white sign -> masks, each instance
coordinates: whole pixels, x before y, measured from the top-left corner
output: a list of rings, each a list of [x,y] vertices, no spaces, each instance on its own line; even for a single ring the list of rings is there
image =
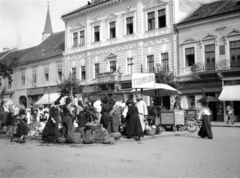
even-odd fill
[[[155,74],[153,73],[133,73],[132,76],[132,88],[144,88],[142,89],[154,88],[155,86]]]

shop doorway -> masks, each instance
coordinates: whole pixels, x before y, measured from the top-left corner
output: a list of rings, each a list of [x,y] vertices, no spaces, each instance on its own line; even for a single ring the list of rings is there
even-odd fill
[[[27,100],[26,96],[20,96],[19,99],[19,104],[25,106],[23,107],[27,108]]]

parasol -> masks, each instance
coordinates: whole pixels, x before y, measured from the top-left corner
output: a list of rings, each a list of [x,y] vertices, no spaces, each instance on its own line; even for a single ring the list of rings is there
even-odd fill
[[[200,102],[204,102],[208,103],[211,102],[216,102],[221,101],[217,98],[212,96],[205,96],[203,97],[197,101]]]

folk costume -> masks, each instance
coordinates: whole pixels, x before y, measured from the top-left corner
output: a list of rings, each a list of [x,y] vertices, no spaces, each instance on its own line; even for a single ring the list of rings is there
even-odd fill
[[[136,108],[137,106],[138,111],[141,124],[143,132],[145,129],[145,123],[144,119],[145,121],[145,116],[148,115],[148,112],[146,104],[142,99],[142,96],[140,95],[138,95],[136,99],[137,99]]]

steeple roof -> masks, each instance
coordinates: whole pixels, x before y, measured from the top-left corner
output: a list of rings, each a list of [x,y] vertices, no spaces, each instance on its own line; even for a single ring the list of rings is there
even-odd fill
[[[47,34],[52,34],[53,33],[52,29],[51,18],[50,19],[49,5],[48,7],[46,19],[45,26],[43,33],[44,34],[49,33]]]

